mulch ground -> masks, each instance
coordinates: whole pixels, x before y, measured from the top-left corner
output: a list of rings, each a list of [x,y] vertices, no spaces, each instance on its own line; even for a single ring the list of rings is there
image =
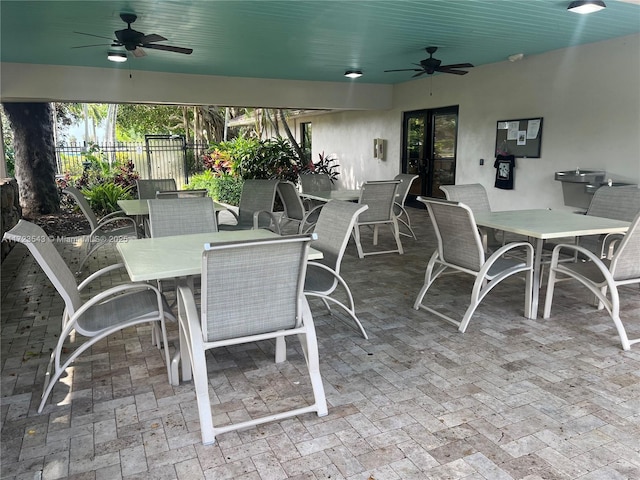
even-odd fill
[[[40,226],[49,236],[58,237],[64,237],[88,235],[91,230],[88,222],[82,213],[63,209],[59,213],[48,215],[42,215],[36,218],[30,219],[26,219]]]

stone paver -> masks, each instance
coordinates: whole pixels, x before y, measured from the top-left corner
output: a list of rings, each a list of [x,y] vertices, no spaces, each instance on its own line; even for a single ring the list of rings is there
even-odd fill
[[[172,388],[166,380],[160,351],[150,344],[150,327],[130,328],[99,343],[78,359],[55,389],[42,415],[36,412],[50,350],[59,333],[63,302],[24,247],[17,246],[2,265],[1,370],[1,478],[182,479],[342,479],[351,480],[428,479],[640,479],[640,346],[624,353],[609,316],[590,307],[587,293],[569,282],[558,285],[551,320],[523,318],[523,282],[512,278],[496,288],[480,306],[465,334],[430,314],[411,309],[435,242],[425,210],[410,209],[419,241],[403,237],[405,255],[389,254],[359,259],[351,242],[341,267],[355,297],[359,316],[370,337],[367,342],[338,312],[330,316],[320,303],[312,303],[330,415],[320,418],[312,414],[221,435],[214,446],[201,445],[196,400],[191,381]],[[298,402],[311,397],[301,349],[291,340],[287,362],[275,366],[271,342],[220,349],[208,354],[214,421],[238,420],[271,407],[274,402]],[[451,274],[440,279],[427,299],[461,316],[465,310],[471,279]],[[631,336],[640,336],[640,296],[637,286],[622,288],[622,312]],[[117,261],[116,249],[104,248],[90,264],[92,270]],[[70,264],[77,264],[79,241],[56,244]],[[99,288],[127,280],[124,270],[100,283]],[[392,239],[384,229],[380,233],[381,248]],[[178,329],[172,324],[169,335],[175,341]],[[372,236],[363,230],[363,241],[370,242]]]

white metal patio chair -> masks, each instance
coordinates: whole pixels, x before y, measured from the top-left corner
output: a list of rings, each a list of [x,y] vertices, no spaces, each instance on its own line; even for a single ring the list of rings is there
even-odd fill
[[[568,278],[577,280],[598,298],[598,309],[606,308],[614,323],[622,345],[623,350],[629,350],[631,345],[640,342],[640,338],[629,339],[620,316],[620,300],[618,287],[625,285],[640,284],[640,212],[633,219],[628,230],[620,242],[610,260],[601,258],[586,248],[573,244],[559,244],[553,250],[543,316],[546,320],[550,316],[555,286],[558,281]],[[588,262],[563,263],[559,262],[559,256],[562,250],[579,253],[587,258]],[[638,321],[638,317],[629,319]]]
[[[464,333],[474,312],[487,294],[504,279],[521,272],[525,272],[525,299],[524,312],[526,317],[531,317],[533,269],[533,246],[527,242],[515,242],[504,245],[486,259],[482,241],[471,209],[465,204],[432,198],[417,197],[426,206],[437,237],[438,246],[428,262],[424,283],[414,303],[414,310],[424,309],[457,326],[459,331]],[[471,294],[470,303],[461,321],[454,319],[424,304],[424,297],[435,281],[446,269],[452,269],[476,277]],[[516,258],[504,258],[504,254],[515,249],[526,251],[525,261]]]
[[[136,181],[138,198],[142,200],[147,199],[155,199],[158,191],[176,191],[177,187],[175,179],[171,178],[167,178],[165,179],[139,179]]]
[[[292,182],[286,181],[282,181],[278,183],[277,192],[282,202],[284,211],[279,220],[279,227],[280,231],[290,223],[297,224],[298,233],[304,233],[312,229],[318,217],[319,209],[313,209],[307,212],[296,187]]]
[[[447,200],[466,204],[474,214],[487,213],[491,213],[491,208],[485,187],[482,184],[477,183],[473,184],[443,185],[439,187],[444,193]],[[496,237],[495,229],[483,227],[478,227],[482,236],[485,252],[490,252],[495,249],[500,247],[505,243],[503,234],[503,241],[499,241]]]
[[[218,231],[214,205],[213,201],[207,197],[195,197],[191,198],[147,199],[149,210],[149,231],[151,237],[160,237],[172,235],[177,235],[214,232]]]
[[[233,209],[229,208],[228,210],[236,220],[236,224],[224,224],[222,223],[218,225],[219,230],[245,230],[255,228],[262,228],[273,229],[276,233],[280,233],[279,228],[279,222],[277,216],[273,213],[276,192],[279,180],[251,179],[244,180],[244,183],[237,213]]]
[[[218,228],[214,205],[211,199],[207,197],[177,198],[147,200],[149,208],[149,236],[153,238],[177,235],[218,232]],[[158,288],[163,292],[169,291],[165,284],[171,280],[158,281]],[[190,278],[189,283],[192,287],[194,279]],[[178,287],[176,282],[174,289]],[[171,306],[175,306],[172,301]]]
[[[203,444],[213,444],[218,434],[312,412],[322,416],[328,413],[324,389],[320,372],[318,348],[313,318],[303,291],[303,285],[311,234],[264,240],[206,245],[202,260],[202,283],[201,308],[199,313],[191,289],[181,281],[179,288],[179,320],[181,341],[182,374],[185,381],[193,374]],[[210,384],[207,369],[206,350],[219,347],[275,339],[275,362],[284,362],[286,358],[286,336],[296,335],[300,341],[311,381],[314,399],[313,404],[294,409],[290,401],[286,404],[269,404],[270,414],[223,426],[214,426],[209,393]],[[220,284],[234,296],[220,295]]]
[[[308,193],[325,191],[329,191],[333,190],[333,183],[330,176],[327,174],[321,173],[323,174],[304,174],[299,176],[300,185],[302,193]],[[308,210],[312,209],[323,204],[324,202],[317,200],[306,199],[304,202]]]
[[[400,180],[385,180],[381,181],[370,181],[363,184],[359,201],[361,205],[367,204],[369,208],[358,217],[353,230],[354,236],[359,257],[362,258],[367,255],[373,255],[398,252],[400,254],[404,253],[400,238],[398,222],[396,217],[393,211],[395,203],[397,190]],[[396,249],[392,250],[381,250],[364,252],[361,242],[360,227],[365,226],[373,228],[373,246],[378,245],[378,231],[380,226],[385,224],[389,226],[396,242]]]
[[[399,224],[403,225],[408,229],[409,233],[406,233],[400,230],[400,235],[408,236],[417,239],[414,231],[411,225],[411,220],[407,210],[406,211],[405,203],[410,189],[413,183],[420,175],[408,174],[399,174],[393,179],[401,181],[398,187],[394,208],[394,213]]]
[[[122,211],[113,212],[103,217],[99,220],[85,197],[76,187],[68,186],[61,192],[72,198],[79,207],[89,224],[91,229],[86,245],[85,253],[76,271],[76,275],[80,274],[85,264],[89,259],[97,250],[112,241],[124,241],[138,237],[138,229],[134,219],[125,215]],[[120,226],[116,228],[105,228],[116,223],[124,223],[124,226]]]
[[[640,210],[640,189],[635,186],[611,187],[607,186],[603,186],[595,191],[586,214],[589,215],[631,222]],[[612,258],[617,245],[622,239],[623,235],[619,234],[606,234],[608,235],[585,236],[578,238],[575,243],[589,250],[597,255],[601,258]]]
[[[159,325],[169,381],[171,382],[170,361],[165,324],[165,320],[175,320],[160,291],[153,286],[145,283],[131,283],[119,285],[105,290],[85,302],[81,297],[81,291],[93,281],[105,274],[123,266],[122,264],[111,265],[94,273],[78,285],[74,276],[53,244],[39,226],[21,219],[16,226],[4,234],[3,239],[22,243],[26,246],[45,273],[64,301],[65,307],[62,318],[62,329],[45,374],[45,380],[38,412],[42,412],[48,397],[59,379],[80,355],[99,341],[122,329],[144,323],[152,323],[154,330]],[[80,336],[87,337],[87,341],[81,342]]]
[[[328,302],[333,302],[342,308],[354,321],[365,339],[369,338],[356,315],[353,297],[347,284],[340,274],[342,259],[355,224],[359,215],[370,207],[366,205],[336,200],[328,201],[321,210],[313,232],[319,237],[313,244],[313,248],[323,253],[323,259],[308,262],[307,272],[304,289],[306,296],[320,298],[329,311],[332,312]],[[340,284],[347,295],[347,305],[332,295]]]
[[[306,193],[322,191],[329,191],[333,189],[333,182],[328,174],[307,174],[303,175],[299,175],[302,192]]]

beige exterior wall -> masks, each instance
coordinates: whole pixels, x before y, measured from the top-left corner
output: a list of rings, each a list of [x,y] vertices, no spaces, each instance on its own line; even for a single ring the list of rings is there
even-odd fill
[[[492,208],[499,210],[530,208],[572,208],[564,206],[561,183],[554,180],[554,172],[578,167],[604,169],[612,179],[640,184],[640,36],[636,35],[614,40],[527,57],[516,63],[505,62],[474,68],[465,76],[443,75],[407,82],[394,87],[393,110],[372,112],[341,112],[312,118],[314,159],[320,151],[336,154],[342,167],[341,183],[346,187],[358,186],[364,181],[392,177],[400,171],[401,130],[402,114],[406,111],[459,105],[459,136],[456,183],[482,183],[488,189]],[[517,159],[515,190],[493,189],[495,171],[493,167],[496,121],[500,120],[543,117],[541,158]],[[383,162],[372,158],[373,138],[387,139],[387,157]],[[479,158],[485,158],[484,166],[479,165]]]

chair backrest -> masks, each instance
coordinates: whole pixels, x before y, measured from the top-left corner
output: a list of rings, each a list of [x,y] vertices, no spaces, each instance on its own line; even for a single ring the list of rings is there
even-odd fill
[[[306,193],[322,191],[329,191],[333,189],[333,183],[330,176],[327,174],[306,174],[304,175],[300,175],[300,181],[302,192]]]
[[[382,181],[372,181],[366,182],[362,185],[359,203],[368,205],[370,207],[358,217],[358,223],[367,222],[383,222],[391,220],[393,213],[393,207],[396,200],[396,195],[400,180],[386,180]]]
[[[621,280],[636,279],[640,278],[640,212],[638,212],[632,221],[630,226],[616,250],[610,265],[610,270],[615,280]]]
[[[249,179],[244,181],[241,197],[238,209],[238,226],[253,226],[253,213],[259,211],[273,211],[276,192],[279,180]]]
[[[293,183],[288,181],[282,181],[278,183],[277,191],[282,201],[284,212],[284,217],[289,219],[302,220],[306,212],[298,191]]]
[[[315,261],[328,266],[339,273],[341,261],[355,224],[360,214],[368,209],[368,205],[350,202],[335,200],[331,200],[324,205],[321,210],[314,231],[319,238],[313,243],[313,248],[323,253],[323,258]]]
[[[174,235],[218,232],[214,204],[211,198],[194,198],[152,199],[147,201],[149,208],[149,225],[151,237],[160,237]]]
[[[412,184],[419,176],[414,174],[399,174],[394,177],[394,180],[400,180],[401,183],[398,186],[397,194],[395,202],[400,205],[404,206],[407,197]]]
[[[61,192],[72,197],[83,213],[90,225],[91,231],[95,230],[98,226],[99,222],[97,217],[91,208],[89,203],[80,190],[72,186],[68,186]]]
[[[432,198],[418,197],[417,199],[426,205],[437,239],[439,256],[442,261],[465,268],[474,272],[478,272],[485,261],[483,244],[471,209],[467,204]]]
[[[160,199],[183,198],[199,198],[208,196],[208,191],[205,189],[195,189],[193,190],[177,190],[157,191],[155,197],[155,198]]]
[[[309,245],[313,235],[297,235],[265,240],[234,242],[205,245],[202,262],[201,303],[201,318],[204,341],[216,341],[294,328],[300,325],[304,283]],[[221,295],[221,285],[231,295]]]
[[[177,190],[176,181],[172,178],[168,178],[166,179],[138,179],[136,182],[137,185],[138,199],[156,199],[156,192],[161,191],[173,191]]]
[[[18,224],[4,234],[3,239],[18,242],[25,245],[38,263],[65,302],[66,312],[72,316],[82,304],[75,277],[60,254],[42,228],[35,224],[21,219]]]
[[[625,221],[632,221],[640,210],[640,189],[635,186],[613,187],[601,186],[594,194],[586,214],[589,215],[608,218]]]
[[[486,190],[484,186],[476,183],[477,184],[446,185],[442,185],[439,187],[445,194],[447,200],[456,202],[460,202],[468,205],[475,214],[482,213],[490,213],[491,209]]]

